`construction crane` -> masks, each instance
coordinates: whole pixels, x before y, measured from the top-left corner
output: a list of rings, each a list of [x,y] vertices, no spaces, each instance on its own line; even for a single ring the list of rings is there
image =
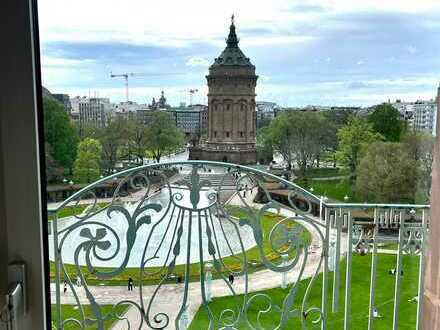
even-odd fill
[[[200,90],[197,89],[189,89],[185,90],[181,90],[180,92],[188,92],[190,96],[190,102],[189,106],[193,105],[192,104],[194,94]]]
[[[142,76],[160,76],[175,75],[179,75],[182,73],[128,73],[114,74],[110,71],[110,77],[113,78],[124,78],[125,80],[126,97],[126,101],[129,102],[129,87],[128,80],[129,82],[129,77]]]
[[[128,78],[129,76],[133,76],[136,74],[132,73],[114,74],[111,71],[110,73],[110,77],[112,78],[123,77],[125,80],[126,97],[126,101],[129,102],[129,95]]]

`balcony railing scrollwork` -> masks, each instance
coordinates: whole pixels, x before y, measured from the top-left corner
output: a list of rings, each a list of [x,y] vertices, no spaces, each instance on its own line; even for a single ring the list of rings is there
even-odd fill
[[[340,289],[343,284],[341,274],[345,271],[344,328],[350,328],[352,259],[354,254],[371,256],[369,329],[374,329],[374,317],[378,254],[384,242],[395,247],[396,274],[402,271],[402,255],[414,255],[420,258],[418,302],[422,293],[426,235],[428,226],[429,207],[422,205],[342,204],[328,203],[293,183],[254,168],[224,163],[197,161],[184,161],[148,165],[127,170],[102,179],[81,190],[62,203],[49,209],[52,229],[49,239],[51,262],[53,266],[53,297],[56,317],[55,328],[62,329],[68,325],[105,329],[109,319],[127,323],[127,328],[170,329],[184,329],[191,318],[189,306],[197,300],[209,320],[208,329],[266,329],[264,318],[268,314],[277,316],[273,329],[282,329],[294,323],[306,330],[320,324],[322,329],[329,329],[327,322],[329,314],[338,311],[341,304]],[[135,292],[109,303],[104,288],[117,284],[125,285],[125,281],[135,282]],[[398,324],[401,276],[396,275],[393,321],[395,330]],[[284,298],[276,302],[265,290],[278,286],[285,287]],[[62,303],[74,304],[78,317],[63,318]],[[229,296],[229,306],[222,309],[213,308],[216,296]],[[318,289],[322,298],[320,304],[311,303],[311,297]],[[285,199],[274,198],[273,189],[283,192]],[[112,188],[110,192],[99,190],[103,183]],[[131,313],[121,312],[120,307],[128,307]],[[63,286],[67,287],[68,295],[62,294]],[[110,309],[103,310],[103,305],[113,305]],[[418,303],[418,317],[422,304]],[[342,269],[345,259],[346,270]]]

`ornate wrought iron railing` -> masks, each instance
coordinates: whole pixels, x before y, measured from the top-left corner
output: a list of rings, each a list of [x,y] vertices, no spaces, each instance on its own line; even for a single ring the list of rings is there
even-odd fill
[[[152,329],[186,329],[191,316],[189,305],[198,302],[206,315],[208,329],[281,329],[295,325],[304,329],[314,328],[333,329],[328,323],[329,317],[344,305],[344,329],[350,329],[352,292],[353,254],[371,256],[368,319],[368,329],[373,329],[377,312],[376,303],[379,245],[385,243],[394,247],[396,256],[393,321],[393,329],[398,329],[403,254],[417,255],[420,261],[417,298],[417,329],[421,329],[419,319],[422,312],[421,298],[423,285],[426,237],[430,207],[423,205],[356,204],[328,203],[293,183],[253,168],[217,162],[185,161],[149,165],[127,170],[97,181],[58,205],[49,208],[51,229],[49,237],[53,299],[55,317],[54,328],[59,329],[69,326],[102,329],[109,327],[109,320],[123,322],[125,328]],[[284,288],[284,299],[277,301],[266,291],[257,291],[278,286]],[[230,306],[222,308],[213,308],[216,296],[230,296]],[[61,306],[66,303],[75,307],[75,317],[66,317]],[[112,286],[135,283],[136,294]],[[271,315],[271,326],[266,325],[264,315]],[[320,290],[320,302],[310,298]],[[117,294],[106,299],[111,286]],[[121,311],[121,306],[128,306],[130,312]],[[163,300],[171,301],[171,309]],[[103,304],[113,306],[104,310]]]

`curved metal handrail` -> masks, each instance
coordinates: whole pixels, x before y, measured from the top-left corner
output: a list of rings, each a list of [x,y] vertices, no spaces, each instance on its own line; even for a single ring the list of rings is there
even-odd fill
[[[190,165],[198,164],[203,165],[209,165],[243,170],[268,177],[287,185],[288,187],[293,188],[306,196],[317,202],[321,202],[320,198],[292,182],[270,173],[247,166],[221,162],[209,161],[189,160],[187,161],[175,161],[143,165],[127,169],[102,178],[88,185],[70,196],[60,204],[54,207],[48,207],[48,213],[55,213],[88,191],[98,186],[102,183],[106,182],[112,179],[116,178],[139,171],[169,166]]]

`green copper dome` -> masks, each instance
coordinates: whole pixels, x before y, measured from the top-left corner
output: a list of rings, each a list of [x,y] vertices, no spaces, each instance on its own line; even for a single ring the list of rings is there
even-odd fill
[[[232,17],[232,23],[231,23],[229,35],[226,41],[227,46],[218,58],[216,58],[214,64],[210,67],[229,66],[245,66],[254,68],[254,65],[250,61],[250,60],[241,50],[238,45],[239,41],[238,36],[237,38],[235,27],[234,20]]]

